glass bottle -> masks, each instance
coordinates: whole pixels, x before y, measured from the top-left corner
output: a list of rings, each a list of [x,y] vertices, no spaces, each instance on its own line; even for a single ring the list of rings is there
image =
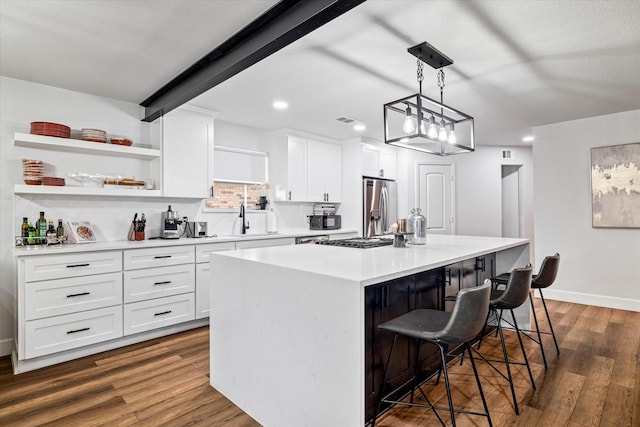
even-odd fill
[[[23,217],[23,222],[21,228],[21,234],[23,245],[27,245],[28,244],[29,230],[28,218],[27,217]]]
[[[40,216],[36,222],[37,235],[38,239],[38,243],[42,244],[46,242],[47,226],[47,222],[43,211],[41,211]]]
[[[33,245],[38,243],[38,238],[37,233],[38,233],[36,229],[31,222],[28,225],[28,243],[29,245]]]
[[[56,236],[58,240],[58,242],[62,243],[64,240],[65,231],[64,227],[62,223],[62,219],[58,219],[58,225],[56,231]]]
[[[49,220],[48,223],[48,228],[46,234],[46,241],[47,245],[51,245],[59,243],[58,242],[57,237],[56,230],[54,226],[53,220]]]

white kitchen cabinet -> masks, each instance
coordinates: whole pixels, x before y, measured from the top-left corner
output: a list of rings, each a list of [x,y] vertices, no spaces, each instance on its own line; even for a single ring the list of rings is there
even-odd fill
[[[285,238],[274,238],[270,239],[254,240],[239,241],[235,243],[236,249],[245,249],[267,247],[293,245],[295,244],[295,238],[291,237],[287,237]]]
[[[342,150],[340,145],[308,140],[307,156],[308,192],[307,196],[309,201],[320,202],[340,202],[342,195]]]
[[[222,243],[215,243],[198,245],[196,248],[196,284],[196,302],[195,315],[196,319],[209,317],[210,308],[209,291],[211,284],[210,277],[210,270],[209,255],[214,252],[229,250],[235,250],[235,242],[224,242]]]
[[[189,293],[172,296],[141,301],[124,305],[123,312],[123,334],[128,335],[151,330],[184,322],[195,319],[195,297],[193,292]]]
[[[210,192],[213,181],[213,147],[214,113],[193,107],[183,106],[163,116],[162,123],[162,194],[166,197],[180,197],[203,198],[210,197]]]
[[[287,139],[287,181],[286,185],[287,189],[287,200],[298,201],[306,201],[308,196],[307,189],[308,185],[307,164],[308,147],[306,139],[289,136]]]
[[[388,179],[397,179],[397,159],[396,152],[391,149],[363,143],[362,146],[362,176],[385,178]]]
[[[282,201],[319,202],[340,202],[342,197],[342,145],[320,141],[307,137],[292,135],[285,135],[276,146],[275,200]]]

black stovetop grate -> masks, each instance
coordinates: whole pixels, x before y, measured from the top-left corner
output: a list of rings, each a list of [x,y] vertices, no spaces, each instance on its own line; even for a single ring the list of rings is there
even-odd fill
[[[316,242],[317,244],[335,246],[358,248],[372,248],[391,245],[393,244],[393,239],[377,238],[350,238],[348,239],[326,240]]]

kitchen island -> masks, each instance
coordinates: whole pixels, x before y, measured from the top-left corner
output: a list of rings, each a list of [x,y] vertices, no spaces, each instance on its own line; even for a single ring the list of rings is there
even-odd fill
[[[373,335],[382,306],[393,306],[399,294],[402,298],[394,313],[420,307],[445,308],[443,298],[447,287],[451,287],[454,273],[463,269],[451,268],[473,259],[474,274],[486,269],[483,256],[492,254],[492,274],[499,274],[530,262],[528,240],[485,237],[428,235],[427,245],[396,248],[391,246],[363,249],[313,245],[252,249],[212,254],[210,258],[212,276],[210,327],[211,385],[264,426],[363,426],[370,413],[371,400],[375,400],[375,366],[385,350],[376,349]]]

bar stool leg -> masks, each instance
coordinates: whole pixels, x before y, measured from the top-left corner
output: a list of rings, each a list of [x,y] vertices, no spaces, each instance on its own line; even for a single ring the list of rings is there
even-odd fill
[[[478,387],[481,397],[484,409],[487,415],[488,423],[489,423],[489,427],[493,426],[488,407],[483,391],[480,380],[477,370],[472,352],[469,343],[465,343],[465,348],[469,355],[469,358],[471,362],[474,374]]]
[[[542,340],[540,330],[537,319],[535,308],[533,301],[533,297],[531,293],[529,295],[529,299],[536,329],[536,331],[538,339],[538,343],[540,346],[541,351],[545,370],[547,369],[547,363]]]
[[[545,312],[549,325],[552,334],[558,357],[560,353],[559,348],[553,328],[549,313],[548,312],[543,294],[542,293],[541,289],[538,289],[543,305]]]
[[[510,309],[511,314],[514,322],[514,325],[519,343],[523,354],[524,359],[528,372],[531,382],[533,388],[535,391],[536,387],[535,382],[530,367],[524,346],[522,340],[521,335],[513,309]]]
[[[502,310],[498,320],[497,327],[499,333],[501,345],[506,367],[508,380],[510,387],[516,415],[519,415],[519,410],[511,373],[509,361],[507,352],[502,328],[501,324]],[[496,317],[498,317],[497,314],[496,312]]]
[[[393,352],[396,342],[397,338],[397,334],[394,334],[394,336],[389,353],[389,355],[386,363],[381,386],[380,394],[375,412],[372,420],[371,427],[375,427],[375,423],[384,397],[384,391],[386,383],[388,370]]]
[[[455,418],[451,393],[448,375],[446,359],[446,350],[441,344],[437,343],[437,345],[440,351],[442,366],[443,375],[445,380],[445,384],[449,406],[449,410],[452,424],[452,427],[456,426]]]

